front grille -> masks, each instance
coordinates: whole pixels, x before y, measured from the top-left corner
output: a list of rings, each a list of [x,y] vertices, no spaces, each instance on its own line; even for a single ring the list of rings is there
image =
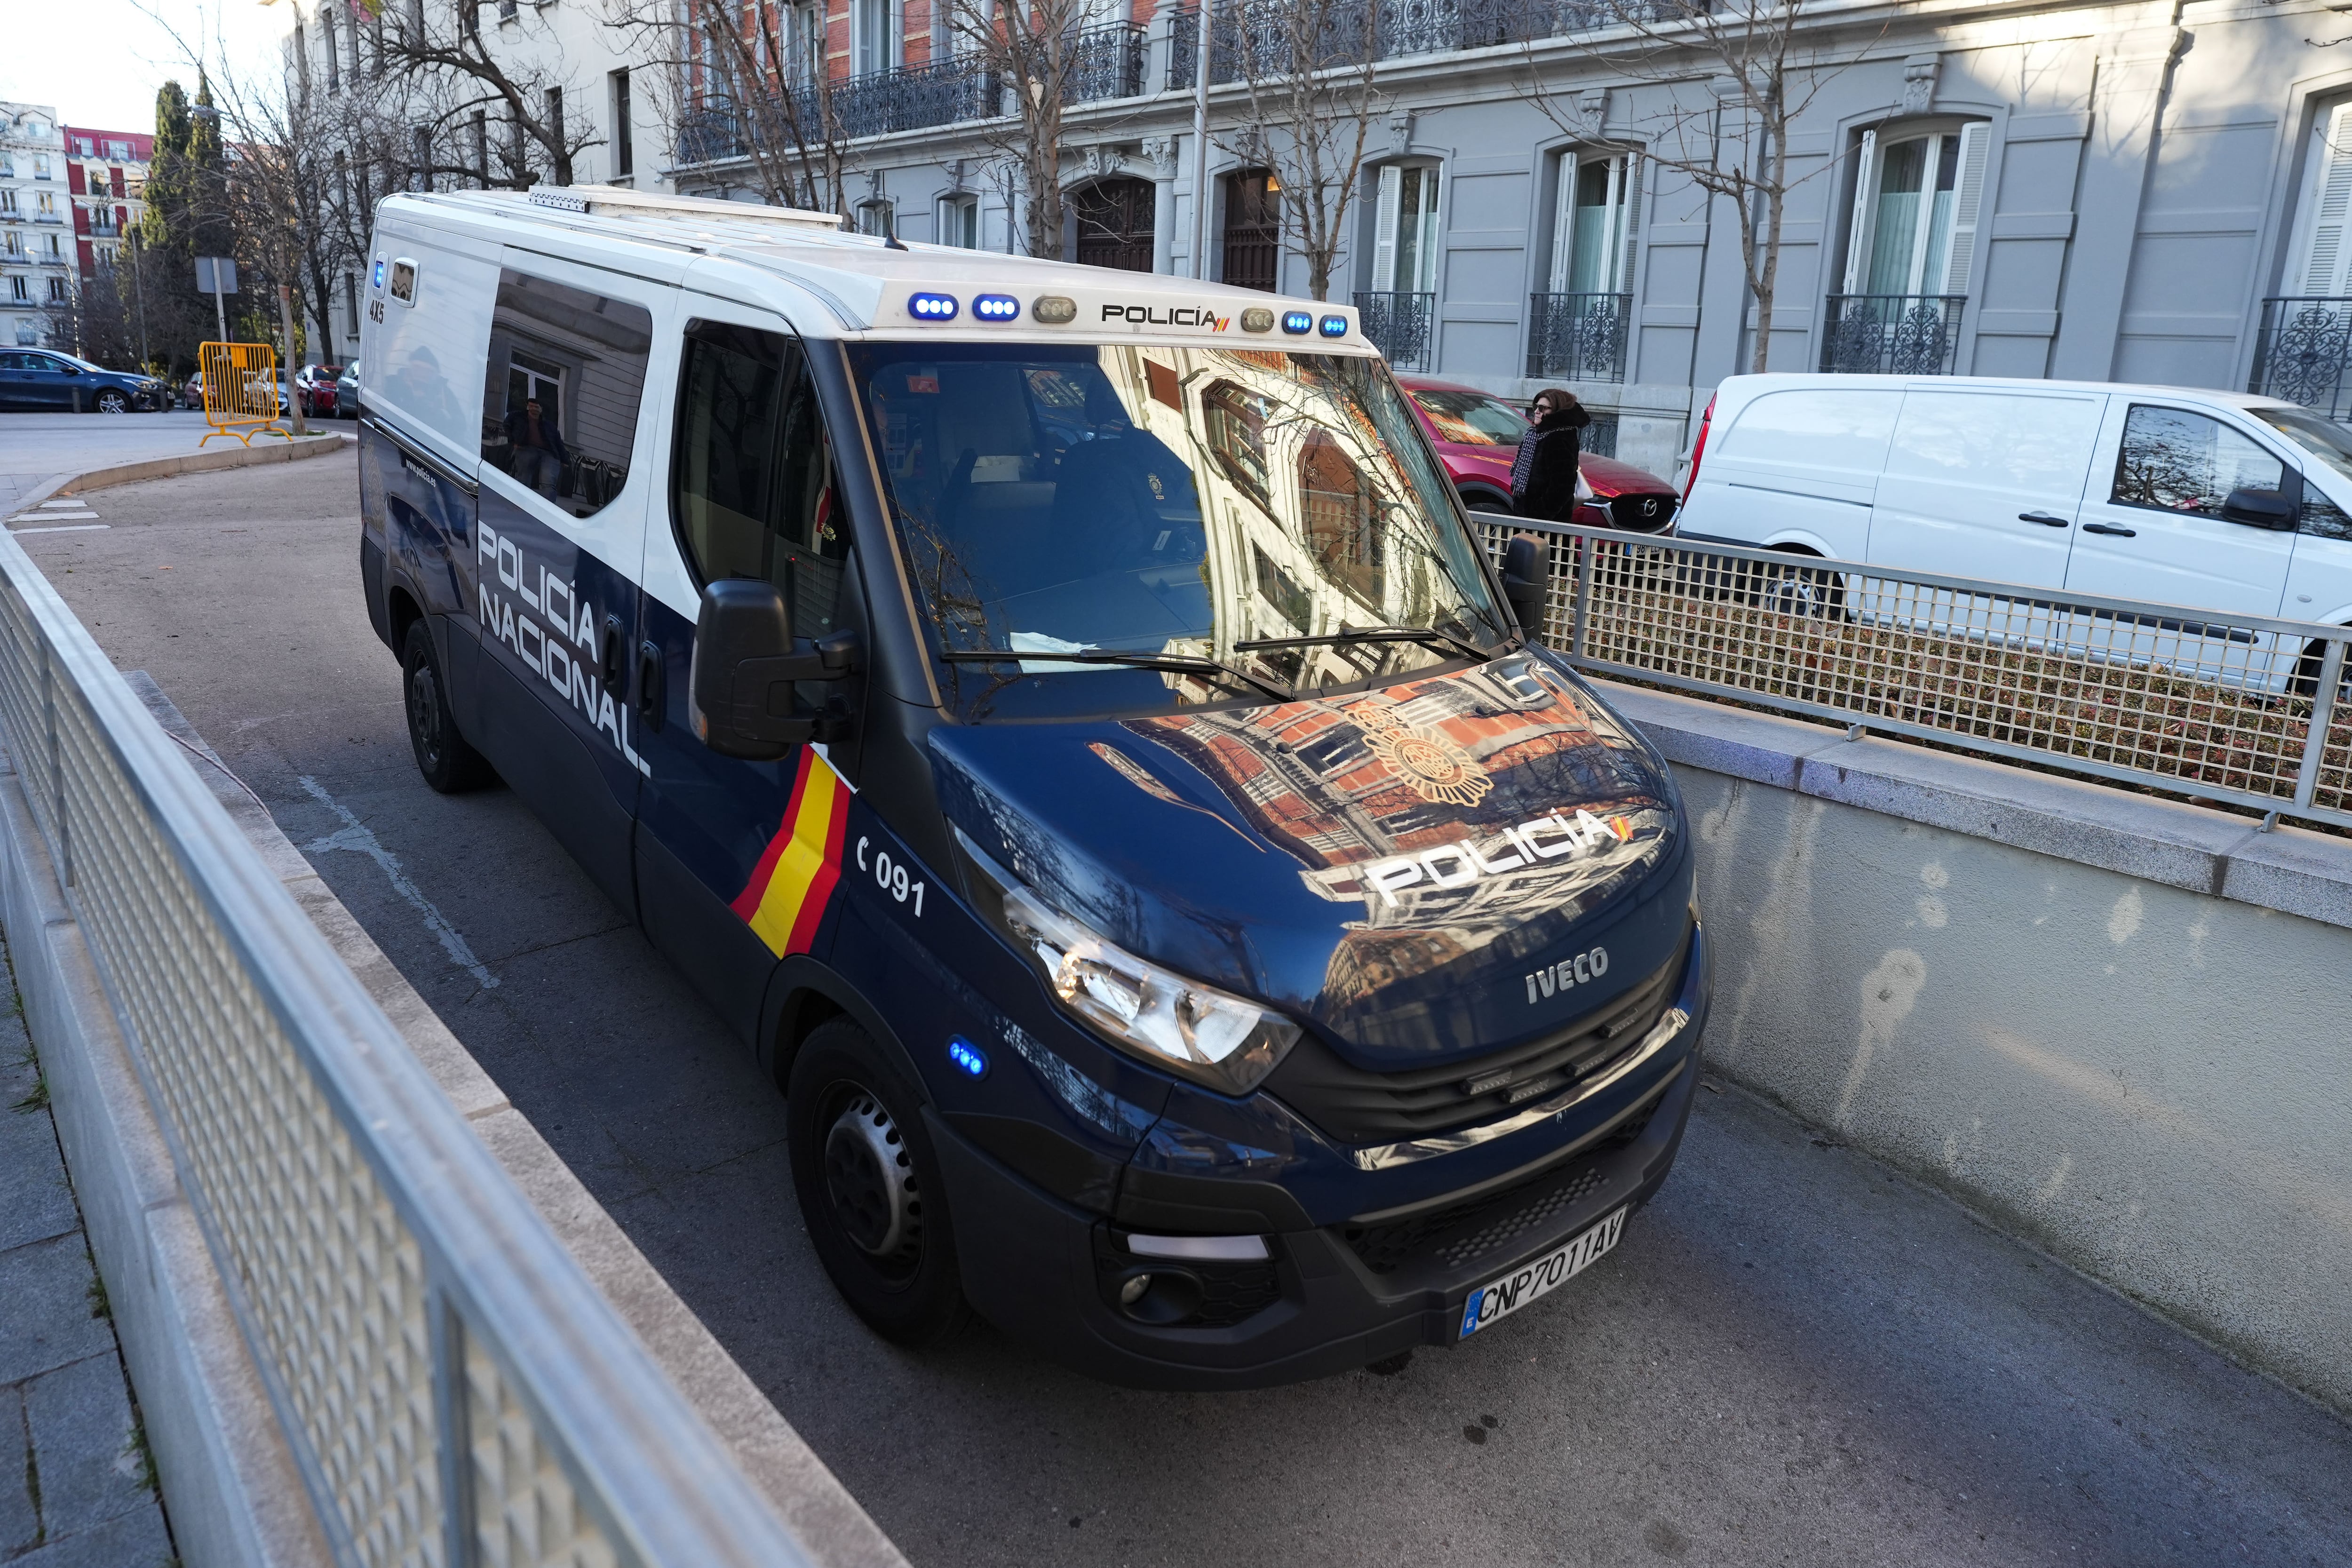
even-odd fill
[[[1666,963],[1611,1003],[1548,1035],[1492,1054],[1439,1067],[1383,1073],[1352,1067],[1312,1036],[1302,1037],[1265,1083],[1268,1091],[1345,1145],[1361,1145],[1410,1140],[1490,1121],[1601,1071],[1638,1045],[1669,1005],[1689,952],[1688,936]]]
[[[1612,498],[1607,502],[1612,526],[1622,531],[1654,532],[1663,530],[1671,522],[1675,512],[1677,498],[1671,493],[1642,491],[1624,493]]]
[[[1606,1157],[1631,1145],[1645,1130],[1664,1095],[1662,1089],[1580,1160],[1562,1169],[1545,1172],[1525,1183],[1457,1205],[1387,1224],[1342,1226],[1342,1239],[1374,1275],[1388,1275],[1415,1260],[1433,1258],[1453,1270],[1506,1249],[1602,1185],[1607,1179]]]

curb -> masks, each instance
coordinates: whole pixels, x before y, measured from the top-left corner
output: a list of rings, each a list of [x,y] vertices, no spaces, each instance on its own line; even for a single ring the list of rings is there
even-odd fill
[[[242,447],[178,455],[104,468],[51,481],[48,487],[30,492],[19,505],[20,510],[58,494],[70,496],[103,488],[192,473],[303,459],[341,450],[348,437],[341,432],[327,432],[261,447]]]

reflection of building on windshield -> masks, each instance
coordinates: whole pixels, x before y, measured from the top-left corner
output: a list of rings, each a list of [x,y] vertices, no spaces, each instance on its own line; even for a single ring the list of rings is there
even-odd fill
[[[1449,655],[1414,642],[1343,644],[1298,649],[1236,650],[1234,644],[1399,625],[1475,638],[1491,636],[1475,554],[1456,529],[1440,476],[1426,463],[1409,415],[1370,362],[1257,351],[1128,347],[1021,349],[943,344],[935,349],[877,344],[860,353],[866,395],[929,610],[950,647],[1046,652],[1084,648],[1215,658],[1309,689],[1423,668]],[[1164,671],[1159,675],[1182,703],[1228,700],[1236,689],[1219,678]],[[1099,667],[1032,660],[1028,668],[1115,678]]]
[[[1404,689],[1390,711],[1396,721],[1439,736],[1457,747],[1494,785],[1471,809],[1439,807],[1374,753],[1355,696],[1255,710],[1231,708],[1129,721],[1136,731],[1168,747],[1217,783],[1258,833],[1298,859],[1302,881],[1319,897],[1339,903],[1362,902],[1366,912],[1333,957],[1327,997],[1356,997],[1503,940],[1547,939],[1544,917],[1573,918],[1585,900],[1647,861],[1671,817],[1651,793],[1633,740],[1551,681],[1532,709],[1528,690],[1491,666]],[[1565,802],[1627,815],[1632,837],[1621,848],[1527,866],[1446,888],[1426,883],[1402,891],[1393,905],[1373,895],[1360,876],[1367,864],[1498,836],[1502,829],[1560,809]]]

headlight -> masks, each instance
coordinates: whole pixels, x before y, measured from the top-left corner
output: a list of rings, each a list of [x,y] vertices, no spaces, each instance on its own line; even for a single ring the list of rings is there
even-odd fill
[[[984,881],[981,909],[1034,965],[1061,1005],[1087,1027],[1129,1055],[1229,1095],[1247,1094],[1276,1067],[1300,1035],[1297,1024],[1249,1000],[1175,973],[1119,948],[1076,921],[1052,909],[957,831],[956,837]]]

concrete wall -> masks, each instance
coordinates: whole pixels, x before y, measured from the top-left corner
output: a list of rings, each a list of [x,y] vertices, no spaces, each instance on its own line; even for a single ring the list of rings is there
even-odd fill
[[[1845,1141],[1939,1184],[1993,1220],[2268,1372],[2345,1410],[2352,1404],[2352,842],[2108,789],[1647,691],[1609,688],[1612,698],[1674,758],[1699,841],[1701,905],[1716,951],[1717,992],[1706,1051],[1717,1071],[1775,1098]]]

